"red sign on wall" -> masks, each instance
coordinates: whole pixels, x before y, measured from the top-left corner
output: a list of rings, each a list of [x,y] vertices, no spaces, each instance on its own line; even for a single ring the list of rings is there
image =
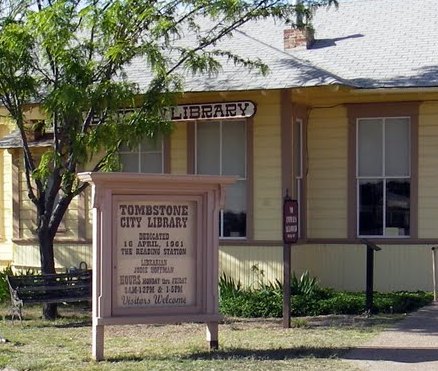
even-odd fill
[[[289,244],[296,243],[298,239],[298,204],[297,200],[285,199],[283,206],[283,240],[285,244]]]

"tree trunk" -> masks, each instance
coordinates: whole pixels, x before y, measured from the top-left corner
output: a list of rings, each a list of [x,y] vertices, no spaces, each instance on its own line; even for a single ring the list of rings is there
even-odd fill
[[[41,270],[43,275],[56,273],[55,269],[54,256],[54,252],[53,239],[50,235],[47,227],[41,225],[38,234],[40,253]],[[47,303],[43,305],[43,318],[49,320],[55,320],[58,316],[57,307],[57,303]]]

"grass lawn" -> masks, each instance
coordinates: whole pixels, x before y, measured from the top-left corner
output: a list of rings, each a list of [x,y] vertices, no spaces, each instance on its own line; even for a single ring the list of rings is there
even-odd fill
[[[60,306],[59,312],[63,317],[55,321],[45,321],[40,319],[41,307],[24,307],[24,322],[12,324],[7,318],[0,322],[0,335],[9,341],[0,345],[0,369],[17,370],[352,370],[356,368],[338,358],[352,347],[362,344],[384,328],[403,317],[398,315],[374,316],[370,318],[359,316],[327,316],[292,319],[293,328],[283,330],[280,319],[245,319],[227,318],[219,327],[219,351],[208,353],[205,338],[205,326],[200,324],[114,326],[105,326],[105,354],[106,360],[98,363],[91,360],[91,313],[83,308],[72,306]],[[7,315],[7,307],[1,307],[2,314]]]

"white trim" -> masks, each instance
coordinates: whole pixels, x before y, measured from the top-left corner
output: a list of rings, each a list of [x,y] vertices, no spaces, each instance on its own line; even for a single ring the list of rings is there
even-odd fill
[[[296,179],[302,179],[303,177],[303,119],[299,118],[296,119],[296,124],[298,124],[299,130],[299,154],[298,152],[299,157],[299,161],[300,171],[299,175],[296,176]]]
[[[295,177],[296,193],[296,197],[298,205],[298,238],[301,238],[302,236],[301,226],[303,213],[301,208],[302,204],[302,193],[303,173],[303,169],[304,149],[303,130],[304,122],[302,118],[296,118],[294,124],[298,127],[299,131],[298,142],[299,146],[298,153],[293,153],[293,156],[298,155],[299,157],[299,174],[297,173]],[[292,147],[297,149],[297,146]],[[293,130],[294,135],[295,130]]]
[[[140,173],[144,173],[141,171],[142,165],[142,156],[144,153],[147,157],[148,154],[161,154],[161,171],[157,173],[160,174],[164,174],[164,139],[162,136],[161,138],[157,138],[156,140],[161,142],[160,145],[160,149],[156,150],[151,150],[141,151],[141,146],[143,141],[148,139],[144,138],[142,142],[138,143],[137,146],[136,150],[132,150],[120,151],[119,149],[119,156],[121,155],[125,155],[136,154],[137,156],[137,170],[134,172]]]

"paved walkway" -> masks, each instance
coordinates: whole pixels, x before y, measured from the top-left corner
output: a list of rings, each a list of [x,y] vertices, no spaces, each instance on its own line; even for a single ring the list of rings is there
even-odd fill
[[[382,371],[389,370],[393,371],[404,370],[434,370],[438,371],[438,303],[434,303],[421,309],[418,311],[409,315],[403,320],[393,327],[384,331],[367,344],[346,354],[344,358],[362,370]]]

